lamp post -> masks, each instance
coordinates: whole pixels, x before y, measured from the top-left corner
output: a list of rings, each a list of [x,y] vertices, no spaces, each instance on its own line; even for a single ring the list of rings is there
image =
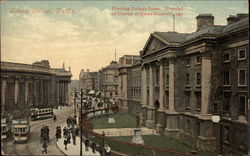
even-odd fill
[[[82,156],[82,109],[83,97],[83,93],[81,88],[81,100],[80,113],[80,156]]]
[[[103,153],[105,153],[104,144],[104,140],[105,134],[103,130],[102,137],[103,135],[102,140],[102,150],[103,148],[102,152],[102,156],[106,155]]]
[[[76,92],[76,88],[74,91],[74,116],[76,116],[76,99],[77,95]]]
[[[220,154],[222,154],[222,123],[221,125],[222,120],[220,116],[220,112],[219,114],[213,115],[212,118],[212,122],[217,123],[220,127]]]

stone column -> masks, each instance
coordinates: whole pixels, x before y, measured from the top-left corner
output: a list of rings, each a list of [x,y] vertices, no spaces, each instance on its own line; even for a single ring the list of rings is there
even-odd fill
[[[28,102],[29,92],[29,79],[31,78],[27,77],[26,76],[25,83],[25,105],[28,106]]]
[[[62,82],[59,83],[60,87],[60,104],[61,106],[63,102],[62,101]]]
[[[39,85],[40,89],[39,87],[40,91],[40,96],[39,101],[40,99],[39,104],[40,105],[44,104],[43,103],[43,86],[42,79],[39,80]]]
[[[208,112],[210,101],[209,96],[210,98],[211,84],[211,57],[205,56],[203,56],[202,58],[202,62],[201,69],[202,67],[202,72],[201,77],[202,75],[201,86],[202,84],[201,88],[202,92],[201,95],[201,114],[204,115],[210,113]]]
[[[158,121],[156,127],[156,132],[162,134],[164,131],[164,126],[163,128],[164,122],[164,95],[164,75],[163,60],[160,61],[159,80],[159,91],[160,89],[159,97],[159,101],[160,105],[158,110],[157,111],[158,117]]]
[[[60,85],[59,81],[56,81],[56,95],[57,99],[56,97],[57,104],[57,108],[59,106],[60,102]]]
[[[6,90],[7,86],[6,88],[7,82],[6,78],[8,77],[5,76],[3,77],[2,78],[2,85],[1,100],[2,104],[1,107],[1,109],[2,107],[1,112],[5,112],[6,98]]]
[[[14,100],[15,106],[19,107],[18,106],[18,100],[19,88],[19,84],[18,79],[21,77],[16,77],[15,80],[15,84],[14,88],[15,86],[14,91]]]
[[[142,107],[141,111],[142,109],[141,116],[141,122],[140,120],[141,125],[145,126],[146,122],[147,115],[146,110],[147,112],[147,82],[146,75],[147,77],[146,71],[146,67],[145,64],[142,68],[141,79],[141,103]]]
[[[69,105],[69,101],[67,100],[69,100],[68,95],[68,82],[65,82],[65,94],[64,92],[65,96],[65,103]]]
[[[68,96],[67,94],[68,99],[68,103],[70,106],[71,102],[71,81],[69,81],[68,84],[68,89],[67,87],[68,92]]]
[[[47,88],[47,91],[46,89],[47,93],[47,99],[46,99],[48,106],[49,104],[52,108],[52,105],[50,103],[50,83],[48,79],[46,84]],[[51,98],[51,100],[52,100],[52,99]]]
[[[63,101],[65,105],[66,103],[66,82],[64,80],[63,85]]]
[[[175,97],[175,80],[174,82],[175,76],[174,77],[175,71],[175,69],[174,60],[170,60],[169,63],[169,109],[170,111],[174,111]]]
[[[169,110],[166,110],[166,114],[165,121],[166,119],[166,124],[164,132],[164,134],[170,137],[177,137],[178,135],[178,131],[179,131],[177,126],[178,116],[179,114],[176,112],[175,111],[174,105],[175,105],[175,70],[175,63],[174,61],[175,57],[171,58],[169,58]]]
[[[151,64],[149,67],[149,104],[147,108],[147,114],[146,127],[150,128],[154,128],[155,127],[154,124],[153,115],[154,115],[153,111],[154,111],[154,85],[153,72],[153,68]]]
[[[37,81],[35,78],[33,84],[34,84],[33,87],[33,97],[34,95],[33,100],[34,106],[37,106],[38,105],[37,101],[38,103],[37,94]]]

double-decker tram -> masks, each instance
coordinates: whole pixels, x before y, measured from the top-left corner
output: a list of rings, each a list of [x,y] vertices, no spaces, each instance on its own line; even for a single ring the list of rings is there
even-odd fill
[[[12,120],[12,125],[13,137],[15,142],[26,142],[28,139],[29,134],[30,130],[29,119],[28,117],[18,117],[20,118],[16,118]]]
[[[31,108],[30,111],[31,120],[33,120],[47,118],[53,117],[53,108],[47,107],[34,107],[36,108]]]
[[[11,132],[11,116],[7,115],[1,115],[1,140],[5,140],[10,136]]]

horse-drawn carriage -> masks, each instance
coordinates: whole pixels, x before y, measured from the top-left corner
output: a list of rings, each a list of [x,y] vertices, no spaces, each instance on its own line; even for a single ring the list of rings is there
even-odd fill
[[[49,130],[48,126],[43,126],[41,129],[40,143],[41,142],[49,142]]]

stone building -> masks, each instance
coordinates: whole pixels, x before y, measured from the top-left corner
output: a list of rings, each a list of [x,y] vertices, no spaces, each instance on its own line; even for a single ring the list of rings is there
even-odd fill
[[[112,61],[107,67],[101,69],[100,73],[101,75],[101,83],[100,81],[101,87],[101,91],[103,95],[104,98],[118,98],[118,70],[119,66],[117,62],[116,61]]]
[[[141,64],[142,63],[138,62],[131,66],[129,70],[128,88],[128,112],[135,115],[141,111]]]
[[[249,105],[247,105],[249,80],[249,46],[248,33],[249,31],[248,14],[237,14],[237,16],[230,16],[227,18],[228,24],[224,26],[214,25],[214,17],[210,14],[202,14],[197,17],[197,31],[192,34],[172,32],[155,32],[150,35],[144,47],[140,53],[142,59],[141,70],[141,124],[149,128],[155,128],[157,132],[180,140],[187,144],[209,151],[221,150],[225,153],[230,152],[238,155],[245,154],[249,151],[249,136],[248,132],[249,124]],[[221,120],[219,123],[213,123],[211,119],[214,113],[219,113]]]
[[[86,72],[85,73],[84,69],[82,69],[79,76],[80,84],[81,88],[83,91],[83,93],[87,94],[90,92],[88,91],[95,90],[96,85],[95,84],[95,74],[96,76],[97,72],[90,72],[88,68]]]
[[[46,106],[55,108],[60,105],[66,105],[70,104],[70,84],[72,75],[70,71],[66,71],[63,66],[63,68],[50,68],[48,60],[43,60],[40,62],[36,62],[31,65],[30,64],[26,64],[7,62],[1,62],[1,111],[9,113],[16,111],[28,110],[29,107],[34,106]]]
[[[134,106],[133,106],[135,103],[140,104],[140,101],[138,101],[138,98],[140,98],[139,93],[140,83],[137,81],[140,81],[140,78],[138,79],[139,74],[137,73],[140,73],[140,66],[135,66],[138,67],[138,72],[136,72],[136,70],[132,72],[133,67],[131,67],[135,64],[138,64],[140,60],[140,57],[136,55],[125,55],[119,59],[119,67],[118,86],[118,93],[119,97],[118,101],[120,106],[120,110],[123,111],[128,111],[131,113],[135,111]],[[133,81],[133,78],[135,78],[135,81]],[[130,105],[130,107],[127,106]],[[129,111],[128,109],[129,107]]]

